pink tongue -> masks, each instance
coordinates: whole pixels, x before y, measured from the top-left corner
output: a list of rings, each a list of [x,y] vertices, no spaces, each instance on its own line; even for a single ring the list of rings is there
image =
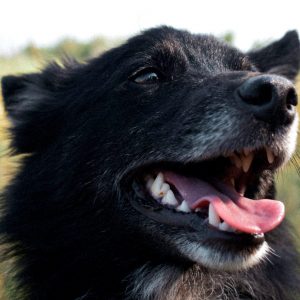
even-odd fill
[[[187,177],[167,171],[164,174],[165,181],[173,184],[181,195],[186,201],[191,209],[203,206],[204,203],[210,202],[214,207],[220,217],[228,224],[232,227],[240,231],[253,234],[256,233],[264,233],[273,229],[281,223],[284,217],[284,204],[279,201],[267,199],[253,200],[242,196],[236,192],[234,188],[221,182],[217,181],[212,184],[203,181],[196,178]]]

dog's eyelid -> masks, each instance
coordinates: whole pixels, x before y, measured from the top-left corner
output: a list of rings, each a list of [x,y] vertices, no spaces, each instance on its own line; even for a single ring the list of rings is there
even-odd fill
[[[156,68],[152,67],[147,67],[140,69],[132,74],[128,79],[138,84],[152,84],[160,82],[165,78],[165,76],[161,71]]]

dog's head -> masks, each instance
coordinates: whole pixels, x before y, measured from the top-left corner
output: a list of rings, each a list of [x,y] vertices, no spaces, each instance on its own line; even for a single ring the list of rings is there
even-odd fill
[[[3,79],[3,92],[6,109],[12,121],[13,146],[18,153],[32,153],[25,163],[25,168],[36,170],[26,180],[29,188],[43,194],[47,201],[46,207],[63,202],[74,212],[74,218],[82,213],[88,215],[88,220],[80,217],[72,226],[79,226],[78,235],[87,233],[88,224],[94,224],[93,236],[97,235],[96,229],[105,220],[114,230],[110,235],[110,239],[119,237],[124,243],[119,249],[136,246],[145,256],[158,252],[163,259],[192,261],[211,268],[230,270],[251,267],[268,253],[267,235],[283,220],[284,208],[281,202],[274,200],[274,174],[291,156],[295,148],[297,125],[297,96],[292,82],[297,74],[300,62],[299,40],[296,32],[289,32],[280,40],[260,50],[245,54],[211,36],[196,35],[166,27],[147,31],[84,65],[51,66],[41,73]],[[130,247],[128,240],[137,244]]]

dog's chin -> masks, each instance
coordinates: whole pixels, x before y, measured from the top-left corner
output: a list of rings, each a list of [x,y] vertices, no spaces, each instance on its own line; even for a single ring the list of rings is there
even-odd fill
[[[222,247],[221,243],[217,247],[212,245],[206,245],[200,242],[189,241],[183,237],[180,238],[176,239],[176,247],[179,253],[187,259],[204,267],[218,271],[227,271],[231,272],[244,270],[252,267],[258,264],[264,260],[270,252],[270,249],[266,241],[263,241],[259,244],[254,247],[253,246],[242,250],[237,252],[234,248],[231,249]]]

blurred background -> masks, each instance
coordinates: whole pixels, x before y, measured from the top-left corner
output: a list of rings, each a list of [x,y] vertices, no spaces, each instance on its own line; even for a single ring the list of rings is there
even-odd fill
[[[7,74],[18,74],[40,70],[51,60],[59,60],[66,55],[75,57],[80,61],[99,55],[104,51],[123,42],[129,37],[147,28],[165,24],[196,33],[211,33],[244,51],[263,46],[283,36],[286,31],[293,29],[300,31],[299,0],[272,1],[268,0],[264,1],[257,0],[247,1],[234,0],[220,1],[214,0],[206,1],[196,0],[174,1],[164,0],[140,1],[136,0],[118,1],[114,0],[102,1],[34,0],[19,1],[15,0],[2,0],[1,4],[0,21],[0,78]],[[300,178],[295,166],[298,162],[298,158],[295,154],[293,161],[277,174],[278,188],[278,198],[286,203],[287,216],[295,227],[297,236],[300,234]],[[9,142],[7,131],[9,124],[5,116],[0,95],[0,191],[5,186],[16,169],[17,157],[9,157]],[[5,271],[8,265],[1,265],[0,270],[0,300],[8,299],[7,292],[10,283],[7,279],[4,284]],[[300,78],[298,75],[297,87],[300,93]]]

